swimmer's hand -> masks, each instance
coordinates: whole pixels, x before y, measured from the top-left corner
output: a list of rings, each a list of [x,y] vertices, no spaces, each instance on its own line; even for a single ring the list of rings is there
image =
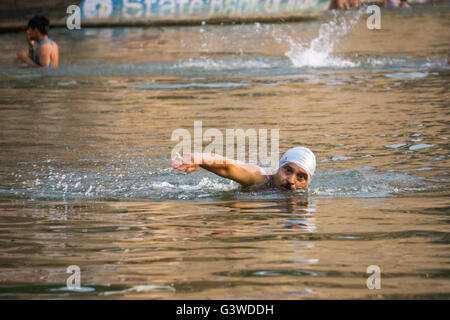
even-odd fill
[[[186,173],[190,173],[194,171],[198,168],[199,164],[195,163],[193,154],[184,154],[182,157],[178,152],[175,157],[172,159],[172,163],[171,166],[175,169],[186,172]]]
[[[35,44],[34,40],[31,40],[29,31],[31,30],[29,29],[28,29],[26,34],[27,42],[30,50],[31,48],[31,51],[34,47],[34,42]]]

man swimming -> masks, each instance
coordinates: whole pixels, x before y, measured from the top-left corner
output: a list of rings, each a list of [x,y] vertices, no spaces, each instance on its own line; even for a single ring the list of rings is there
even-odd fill
[[[59,53],[57,44],[53,40],[48,37],[49,22],[48,19],[43,16],[36,16],[29,21],[26,33],[29,51],[28,54],[23,50],[16,51],[18,59],[24,62],[31,67],[58,67],[59,61]],[[36,48],[34,45],[36,41],[37,43]]]
[[[305,147],[296,147],[288,150],[280,160],[278,169],[274,170],[263,168],[253,164],[247,164],[233,160],[214,154],[189,154],[182,156],[178,155],[172,162],[172,167],[181,171],[188,173],[195,171],[199,166],[222,177],[236,181],[245,187],[260,189],[269,188],[276,188],[287,191],[288,190],[305,189],[310,182],[316,167],[316,161],[314,153],[309,149]]]

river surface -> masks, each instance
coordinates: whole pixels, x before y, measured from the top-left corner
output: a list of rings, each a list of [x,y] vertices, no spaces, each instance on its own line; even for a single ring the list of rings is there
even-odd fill
[[[382,10],[382,30],[368,30],[364,10],[327,15],[318,20],[285,24],[209,25],[182,27],[51,30],[50,35],[60,47],[60,68],[52,70],[29,69],[15,61],[15,49],[26,47],[24,33],[0,33],[0,287],[0,298],[171,299],[444,299],[450,298],[449,159],[449,91],[450,9],[449,5],[401,10]],[[194,133],[194,121],[202,121],[203,130],[216,128],[225,134],[227,128],[279,130],[279,156],[289,148],[302,144],[315,151],[318,169],[307,191],[242,191],[238,185],[201,169],[188,175],[170,168],[173,130],[182,128]],[[367,289],[368,266],[380,267],[381,289]],[[81,288],[67,288],[68,266],[79,266]]]

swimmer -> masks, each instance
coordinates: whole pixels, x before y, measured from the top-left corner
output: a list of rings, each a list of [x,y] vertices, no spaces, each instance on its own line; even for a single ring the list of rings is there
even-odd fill
[[[26,33],[28,45],[28,54],[23,50],[17,51],[17,58],[28,65],[28,66],[37,68],[40,67],[58,67],[59,53],[57,44],[53,40],[48,37],[49,22],[48,19],[42,16],[36,16],[29,21]],[[36,47],[35,42],[37,42]]]
[[[201,154],[195,153],[182,156],[178,154],[172,161],[172,168],[189,173],[195,171],[199,166],[222,177],[236,181],[245,187],[256,189],[278,188],[284,191],[300,189],[305,189],[310,182],[316,167],[316,161],[315,156],[311,150],[305,147],[296,147],[288,150],[283,156],[279,162],[278,169],[274,170],[263,168],[253,164],[247,164],[237,161],[228,159],[219,155],[213,154]]]

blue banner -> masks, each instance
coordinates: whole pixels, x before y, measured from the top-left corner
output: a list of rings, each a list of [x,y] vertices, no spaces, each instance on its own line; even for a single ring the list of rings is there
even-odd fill
[[[230,17],[258,17],[265,18],[273,16],[290,16],[306,14],[314,12],[321,12],[327,9],[329,4],[329,0],[83,0],[81,4],[81,9],[82,19],[87,20],[109,20],[114,19],[122,21],[151,18],[170,19],[205,19],[219,17],[225,18]]]

